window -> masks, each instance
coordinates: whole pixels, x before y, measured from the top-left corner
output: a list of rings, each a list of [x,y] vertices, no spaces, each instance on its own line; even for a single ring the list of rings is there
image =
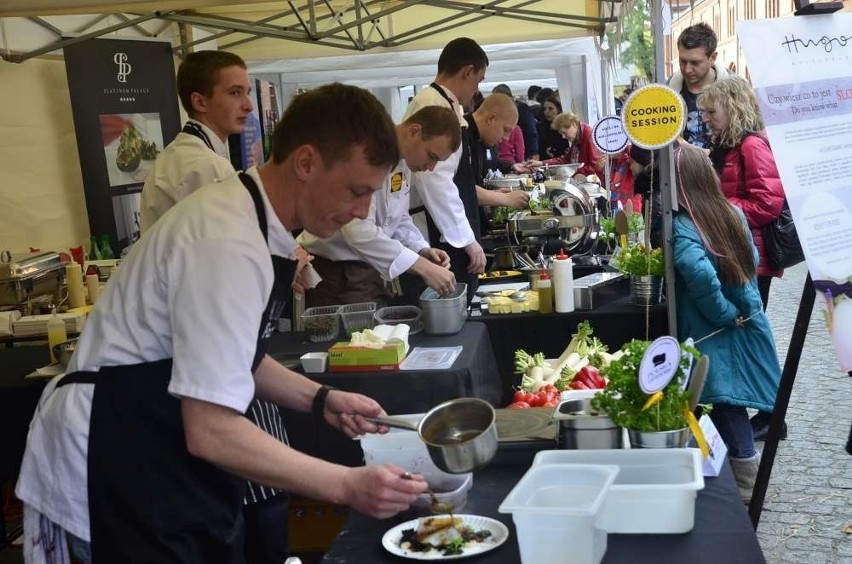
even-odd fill
[[[766,0],[766,14],[767,18],[775,18],[779,17],[780,13],[780,0]]]

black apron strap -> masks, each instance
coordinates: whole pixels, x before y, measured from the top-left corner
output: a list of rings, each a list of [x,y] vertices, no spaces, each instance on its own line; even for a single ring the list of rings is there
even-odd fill
[[[210,150],[216,152],[209,137],[199,125],[193,122],[187,122],[184,126],[181,131],[188,134],[198,138],[203,141]]]
[[[452,110],[455,111],[455,104],[452,100],[446,93],[442,87],[437,84],[438,83],[432,82],[429,86],[435,90],[449,103]]]

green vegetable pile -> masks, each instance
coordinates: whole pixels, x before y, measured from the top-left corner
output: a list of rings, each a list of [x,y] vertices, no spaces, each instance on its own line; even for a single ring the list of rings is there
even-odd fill
[[[643,243],[633,246],[629,246],[620,250],[618,254],[614,257],[610,264],[618,269],[622,273],[633,276],[664,276],[664,260],[662,248],[647,249]]]
[[[609,383],[605,389],[595,395],[592,401],[593,409],[605,412],[620,427],[646,432],[677,430],[687,426],[685,413],[689,400],[688,393],[681,388],[691,361],[690,358],[699,359],[698,349],[681,343],[681,350],[687,352],[681,358],[678,370],[668,385],[662,390],[663,396],[661,400],[651,407],[642,411],[650,396],[639,387],[638,376],[639,366],[650,342],[633,339],[621,349],[624,354],[619,358],[614,358],[606,367],[601,370],[601,374],[609,379]]]

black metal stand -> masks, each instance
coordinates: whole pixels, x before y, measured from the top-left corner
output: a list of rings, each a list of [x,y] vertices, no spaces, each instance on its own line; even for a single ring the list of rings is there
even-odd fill
[[[771,418],[753,493],[749,507],[749,514],[754,527],[758,526],[773,465],[795,378],[815,301],[816,291],[809,273],[804,284],[803,291],[792,335],[785,360],[773,413]]]

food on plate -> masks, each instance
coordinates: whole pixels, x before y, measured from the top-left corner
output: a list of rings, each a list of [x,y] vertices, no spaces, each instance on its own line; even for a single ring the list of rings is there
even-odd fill
[[[440,551],[444,556],[463,554],[463,550],[471,544],[481,542],[492,536],[492,531],[485,529],[476,531],[471,527],[464,524],[462,517],[448,516],[433,516],[419,519],[417,528],[403,530],[399,543],[400,548],[407,551],[418,552]]]
[[[126,126],[122,132],[117,151],[116,160],[116,165],[121,172],[133,172],[138,168],[142,157],[142,138],[136,129],[132,126]]]
[[[157,158],[159,151],[155,142],[151,141],[142,141],[141,148],[141,158],[145,160],[153,160]]]

